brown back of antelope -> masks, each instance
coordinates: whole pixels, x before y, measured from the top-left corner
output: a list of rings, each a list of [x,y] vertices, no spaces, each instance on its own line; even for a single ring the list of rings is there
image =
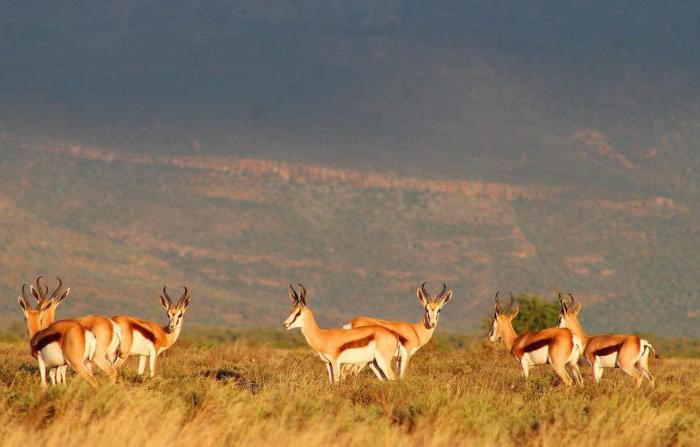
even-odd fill
[[[150,376],[154,378],[157,357],[172,346],[179,336],[182,326],[185,314],[191,302],[191,297],[186,287],[184,287],[184,292],[175,305],[167,293],[165,286],[159,298],[160,304],[165,308],[169,321],[168,326],[163,327],[154,322],[124,315],[112,317],[112,320],[119,326],[121,333],[120,357],[117,361],[117,367],[121,366],[129,356],[139,356],[139,374],[144,374],[146,363],[148,359]]]
[[[312,313],[306,302],[306,289],[300,284],[298,293],[290,283],[288,295],[293,304],[290,314],[283,324],[286,329],[300,328],[308,344],[319,356],[326,365],[331,383],[337,383],[341,378],[341,365],[346,364],[369,363],[372,369],[380,380],[393,380],[395,376],[391,368],[391,362],[394,356],[402,349],[398,335],[380,326],[370,326],[348,329],[322,329],[318,326]]]
[[[95,315],[89,315],[80,317],[74,319],[95,335],[96,341],[95,354],[93,358],[94,363],[107,375],[112,383],[116,383],[116,369],[113,367],[117,359],[121,340],[121,331],[118,325],[107,317]],[[56,309],[70,294],[71,288],[67,288],[63,293],[55,293],[48,299],[50,305],[46,312],[44,320],[50,324],[55,320]],[[43,299],[46,299],[46,290],[40,285],[40,276],[36,281],[36,288],[32,287],[32,294],[38,302]],[[58,383],[65,382],[65,366],[59,369]],[[61,280],[57,278],[59,284],[56,290],[60,290],[62,284]]]
[[[508,350],[520,364],[524,377],[528,377],[531,368],[538,365],[551,364],[555,371],[564,382],[567,387],[571,386],[572,381],[566,369],[568,365],[580,386],[584,382],[578,368],[578,362],[583,349],[583,342],[568,329],[552,328],[518,335],[512,326],[512,322],[519,312],[519,306],[513,309],[515,299],[512,293],[510,303],[506,309],[502,310],[497,291],[495,299],[494,314],[492,320],[492,327],[489,337],[492,342],[502,340]]]
[[[403,379],[411,357],[422,347],[430,341],[438,322],[441,310],[452,298],[453,293],[443,282],[441,292],[432,296],[425,288],[425,281],[416,291],[417,298],[424,310],[423,318],[417,323],[387,320],[363,316],[354,318],[345,328],[354,328],[375,325],[382,326],[399,335],[400,340],[406,355],[399,357],[399,377]],[[353,374],[357,374],[365,366],[360,364],[349,371]]]
[[[561,305],[559,327],[569,329],[585,342],[584,356],[592,366],[596,383],[600,382],[604,368],[619,368],[635,379],[638,387],[642,385],[643,379],[649,380],[650,386],[654,387],[654,378],[649,369],[648,359],[651,352],[656,356],[654,349],[650,343],[636,335],[628,334],[617,334],[588,337],[583,329],[578,317],[581,310],[581,304],[576,301],[572,294],[568,294],[570,299],[569,303],[559,293],[559,298]]]
[[[51,381],[55,383],[55,370],[60,367],[70,366],[85,380],[93,387],[97,387],[97,382],[87,366],[87,362],[91,360],[95,350],[95,338],[93,334],[82,326],[79,322],[72,320],[67,320],[56,322],[46,325],[44,319],[51,302],[43,293],[39,296],[37,308],[32,308],[26,293],[27,284],[22,287],[22,295],[17,298],[18,303],[23,312],[27,325],[30,346],[32,355],[38,360],[42,386],[47,387],[46,374],[47,368],[54,373]]]

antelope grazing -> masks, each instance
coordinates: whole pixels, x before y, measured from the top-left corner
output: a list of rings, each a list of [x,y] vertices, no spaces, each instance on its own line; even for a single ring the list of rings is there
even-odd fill
[[[88,315],[74,319],[95,335],[97,344],[93,361],[109,378],[111,383],[116,383],[116,370],[113,366],[117,360],[120,346],[121,330],[113,321],[106,317],[94,315]],[[71,288],[67,288],[63,293],[58,293],[62,287],[62,282],[60,278],[56,278],[58,283],[56,290],[48,299],[48,288],[41,285],[41,275],[36,280],[36,286],[30,286],[31,292],[38,304],[43,300],[47,300],[51,303],[45,312],[44,324],[48,325],[54,322],[56,309],[70,294]],[[65,376],[67,365],[50,371],[51,380],[60,383],[65,383]]]
[[[183,319],[191,300],[188,290],[184,286],[184,292],[174,306],[171,298],[167,293],[166,287],[164,287],[162,293],[159,297],[160,303],[166,310],[169,321],[168,326],[164,327],[152,321],[143,320],[128,316],[116,316],[111,319],[121,328],[122,337],[120,358],[117,362],[117,367],[121,366],[129,356],[139,356],[138,372],[140,376],[144,374],[147,358],[149,362],[150,378],[155,376],[156,361],[159,355],[171,347],[177,340],[182,329]]]
[[[96,347],[96,338],[92,333],[75,320],[64,320],[45,325],[44,320],[47,311],[51,305],[51,300],[44,296],[39,301],[36,308],[32,308],[26,293],[27,283],[22,286],[22,295],[17,298],[18,303],[24,314],[32,356],[37,359],[40,371],[42,387],[47,388],[46,375],[46,369],[50,371],[52,384],[57,384],[57,368],[65,366],[71,366],[79,376],[89,383],[93,388],[97,388],[97,381],[90,370],[88,362],[93,359]],[[60,286],[52,295],[53,299],[59,291]],[[62,293],[66,296],[69,290]]]
[[[559,327],[569,329],[582,340],[584,347],[583,354],[593,368],[595,382],[599,384],[604,368],[619,368],[636,380],[637,386],[641,387],[643,379],[647,379],[654,388],[654,378],[649,369],[648,361],[650,353],[659,358],[649,342],[635,335],[622,334],[614,335],[603,335],[588,337],[584,331],[578,319],[582,304],[575,302],[573,295],[569,293],[570,303],[565,302],[560,293],[559,298],[562,307],[560,315]]]
[[[425,281],[416,291],[417,298],[425,310],[422,320],[416,323],[378,319],[364,316],[355,318],[348,324],[344,326],[345,329],[376,325],[386,328],[399,335],[406,355],[398,358],[399,377],[403,379],[411,357],[421,348],[429,342],[436,328],[441,310],[452,299],[452,290],[448,290],[443,282],[441,292],[433,297],[425,289]],[[351,373],[357,374],[364,368],[365,364],[358,364],[351,367]]]
[[[341,377],[341,365],[345,364],[368,363],[379,380],[394,380],[395,376],[391,366],[392,359],[399,354],[402,349],[398,336],[390,331],[380,326],[370,326],[348,329],[321,329],[316,322],[312,312],[306,303],[306,289],[300,283],[298,293],[290,283],[288,294],[293,304],[292,311],[283,324],[286,329],[300,328],[308,344],[319,356],[326,365],[331,384],[338,383]]]
[[[510,303],[506,309],[502,311],[497,291],[495,298],[494,312],[491,330],[489,336],[491,342],[502,340],[504,345],[520,364],[524,378],[528,377],[531,368],[538,365],[551,364],[555,371],[563,381],[567,388],[571,386],[572,380],[566,369],[568,365],[579,385],[583,386],[583,380],[578,367],[578,362],[583,351],[582,341],[569,330],[560,328],[551,328],[536,332],[526,333],[518,336],[512,325],[512,321],[517,315],[519,311],[519,306],[512,310],[515,299],[512,294]]]

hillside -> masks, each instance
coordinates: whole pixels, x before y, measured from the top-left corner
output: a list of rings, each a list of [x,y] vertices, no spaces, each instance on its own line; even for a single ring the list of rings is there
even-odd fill
[[[360,312],[415,319],[420,316],[414,288],[423,281],[447,282],[456,294],[443,316],[444,327],[463,332],[477,330],[496,289],[551,295],[556,288],[573,291],[584,305],[583,323],[592,331],[627,330],[699,337],[697,298],[692,280],[700,262],[692,242],[698,233],[698,211],[688,199],[635,192],[610,194],[605,188],[491,182],[403,176],[384,171],[361,171],[316,165],[207,155],[151,155],[34,141],[5,141],[0,152],[0,177],[10,180],[0,187],[0,216],[4,238],[0,251],[2,294],[8,298],[0,304],[4,320],[20,316],[13,299],[22,283],[38,274],[63,276],[75,293],[62,310],[64,316],[79,312],[130,312],[154,318],[161,317],[155,298],[161,286],[187,284],[196,298],[189,319],[191,323],[234,327],[279,324],[288,305],[285,288],[288,281],[304,281],[323,323],[339,324]]]
[[[409,0],[336,2],[270,0],[200,1],[125,0],[97,5],[75,0],[43,2],[0,2],[0,284],[2,320],[19,317],[14,301],[19,285],[39,274],[64,276],[76,293],[62,312],[133,312],[156,319],[161,315],[153,300],[162,285],[190,284],[197,303],[190,318],[194,324],[233,326],[279,325],[288,281],[305,281],[325,323],[339,324],[357,313],[379,313],[390,317],[419,318],[414,289],[422,281],[449,283],[456,295],[442,321],[447,328],[462,332],[477,330],[497,288],[553,296],[555,289],[573,290],[586,307],[582,319],[590,331],[628,330],[700,337],[699,289],[700,171],[700,3],[569,1],[551,3],[481,0],[430,2]]]

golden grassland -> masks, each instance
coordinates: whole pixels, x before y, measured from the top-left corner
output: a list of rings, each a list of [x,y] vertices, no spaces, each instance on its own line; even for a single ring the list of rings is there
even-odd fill
[[[589,368],[584,366],[585,388],[564,389],[547,366],[536,369],[528,382],[521,378],[519,370],[502,347],[475,338],[459,348],[449,348],[445,342],[433,341],[413,359],[406,381],[380,384],[368,371],[335,387],[329,386],[325,369],[312,350],[302,346],[281,348],[272,343],[245,341],[222,342],[208,336],[180,341],[161,358],[156,379],[142,379],[136,375],[133,360],[121,371],[121,383],[112,386],[100,375],[101,388],[96,392],[71,374],[67,386],[42,391],[35,361],[30,357],[25,341],[0,341],[0,445],[25,447],[29,445],[63,446],[82,445],[120,446],[241,445],[405,445],[430,446],[477,445],[696,445],[700,436],[700,360],[670,358],[652,361],[657,388],[637,390],[626,375],[607,369],[601,386],[592,382]]]

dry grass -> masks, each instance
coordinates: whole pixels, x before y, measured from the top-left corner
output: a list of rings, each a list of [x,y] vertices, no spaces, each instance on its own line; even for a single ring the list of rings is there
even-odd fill
[[[163,357],[157,378],[142,380],[134,375],[133,364],[122,371],[123,383],[110,387],[103,376],[98,393],[71,375],[68,387],[41,392],[35,362],[29,357],[25,343],[11,342],[0,343],[0,444],[7,446],[45,445],[49,446],[98,445],[104,446],[257,445],[414,445],[418,446],[495,445],[696,445],[700,435],[700,361],[669,359],[652,363],[657,377],[657,389],[637,391],[619,371],[606,371],[603,385],[594,386],[585,367],[587,383],[584,389],[562,390],[549,369],[539,368],[527,383],[519,376],[518,369],[500,348],[478,343],[459,350],[439,350],[433,344],[417,355],[406,380],[399,383],[377,383],[369,373],[333,388],[327,384],[325,368],[309,349],[276,349],[240,341],[228,344],[181,343]]]

